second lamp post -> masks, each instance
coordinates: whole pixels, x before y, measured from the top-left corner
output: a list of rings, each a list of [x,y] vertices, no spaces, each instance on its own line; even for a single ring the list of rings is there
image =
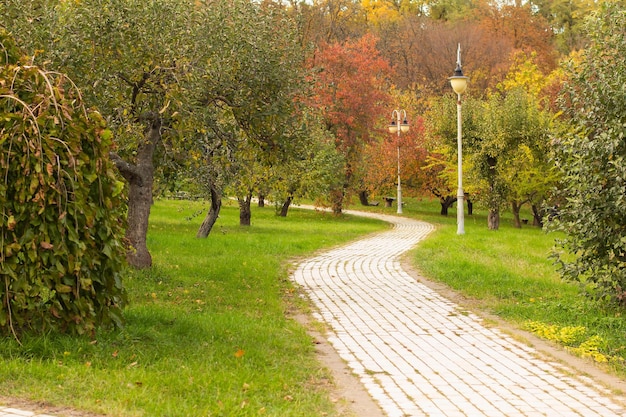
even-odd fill
[[[449,78],[452,87],[457,96],[457,136],[458,158],[458,180],[457,203],[457,234],[461,235],[465,233],[464,226],[464,195],[462,179],[462,126],[461,103],[461,95],[466,91],[468,78],[469,77],[463,76],[461,64],[460,44],[459,43],[457,53],[457,65],[453,76]]]
[[[397,133],[397,213],[402,215],[402,200],[400,158],[400,139],[401,133],[405,133],[409,131],[409,126],[405,110],[393,110],[392,115],[392,120],[389,126],[389,131],[393,134]]]

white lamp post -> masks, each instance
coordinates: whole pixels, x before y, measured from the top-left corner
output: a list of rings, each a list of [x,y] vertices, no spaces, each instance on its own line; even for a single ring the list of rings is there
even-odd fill
[[[405,133],[409,131],[409,126],[405,110],[393,110],[392,115],[392,120],[389,126],[389,131],[393,134],[397,133],[397,213],[402,215],[402,197],[400,169],[400,139],[401,133]]]
[[[461,94],[464,93],[467,87],[468,77],[463,76],[461,62],[461,53],[460,44],[458,44],[457,57],[457,65],[453,76],[449,78],[451,85],[457,96],[457,136],[458,158],[458,179],[457,202],[457,234],[461,235],[465,233],[464,226],[464,194],[462,182],[462,125],[461,102]]]

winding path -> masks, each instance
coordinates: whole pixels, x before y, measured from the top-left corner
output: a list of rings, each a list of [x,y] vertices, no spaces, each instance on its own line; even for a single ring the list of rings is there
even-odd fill
[[[626,415],[625,400],[587,377],[578,376],[577,372],[546,358],[536,350],[516,341],[496,329],[485,327],[478,316],[468,312],[417,281],[401,268],[400,256],[426,237],[433,229],[431,225],[404,217],[348,212],[382,219],[394,225],[392,229],[329,251],[301,263],[291,277],[300,285],[317,308],[318,319],[328,324],[332,330],[328,340],[388,417],[427,416],[508,416],[542,416],[621,417]]]

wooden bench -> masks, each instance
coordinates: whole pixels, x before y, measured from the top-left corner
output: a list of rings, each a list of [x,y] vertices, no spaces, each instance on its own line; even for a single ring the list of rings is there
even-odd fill
[[[396,199],[397,198],[391,197],[384,197],[385,203],[385,207],[392,207],[393,203]]]

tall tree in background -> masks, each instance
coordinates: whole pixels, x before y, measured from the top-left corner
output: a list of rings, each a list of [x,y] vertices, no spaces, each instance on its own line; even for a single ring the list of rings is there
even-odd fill
[[[408,91],[403,92],[396,89],[391,89],[393,107],[389,108],[383,119],[381,124],[388,124],[394,108],[405,110],[410,127],[409,131],[400,135],[392,134],[386,129],[375,136],[373,140],[365,146],[363,160],[367,162],[359,166],[359,176],[363,184],[362,188],[370,195],[379,197],[396,195],[398,162],[400,166],[401,183],[404,196],[418,196],[424,191],[423,186],[426,180],[425,172],[422,168],[425,164],[426,152],[425,148],[424,125],[421,109],[423,105],[417,96]],[[366,200],[361,204],[367,204]]]
[[[376,47],[376,40],[371,34],[359,39],[343,43],[323,44],[315,53],[309,64],[317,73],[313,95],[309,104],[321,111],[327,128],[335,135],[337,151],[344,157],[345,165],[343,185],[332,192],[331,202],[334,213],[341,213],[347,192],[354,190],[356,168],[360,164],[364,145],[369,142],[382,116],[390,110],[387,81],[391,71],[389,65],[380,55]]]
[[[596,289],[599,297],[610,297],[626,305],[626,206],[624,202],[626,194],[626,102],[624,98],[624,86],[626,82],[626,9],[622,2],[603,2],[598,11],[592,15],[585,28],[591,43],[578,60],[570,60],[567,73],[571,79],[565,86],[561,101],[569,128],[555,138],[558,167],[562,170],[564,187],[561,206],[552,224],[568,236],[559,243],[566,253],[558,256],[562,275],[566,278],[580,283],[586,287]]]

